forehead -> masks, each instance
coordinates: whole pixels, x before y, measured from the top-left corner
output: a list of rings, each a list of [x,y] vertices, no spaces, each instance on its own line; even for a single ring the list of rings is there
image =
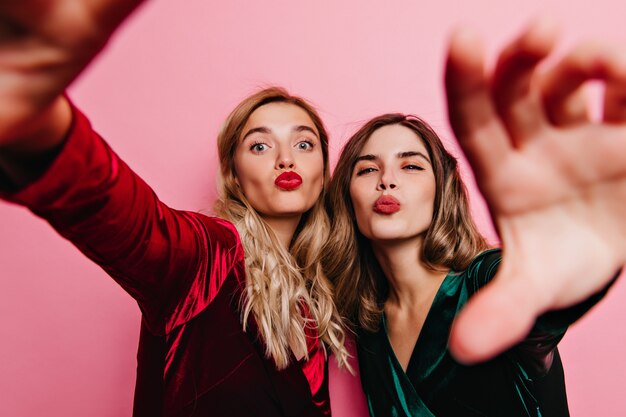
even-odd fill
[[[302,108],[294,104],[281,102],[276,102],[263,105],[253,111],[244,126],[243,132],[253,128],[260,127],[277,128],[281,127],[304,126],[310,127],[316,132],[318,132],[309,114]]]
[[[379,156],[391,155],[395,155],[399,152],[414,151],[419,151],[428,156],[427,150],[419,135],[407,127],[397,124],[384,126],[374,131],[364,145],[361,154],[371,154]]]

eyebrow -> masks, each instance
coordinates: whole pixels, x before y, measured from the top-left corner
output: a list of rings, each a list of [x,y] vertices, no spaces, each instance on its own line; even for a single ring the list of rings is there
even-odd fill
[[[317,137],[318,137],[318,133],[312,128],[309,126],[303,125],[299,125],[295,127],[292,130],[296,132],[302,132],[307,131],[313,134]]]
[[[271,133],[271,130],[269,128],[265,127],[256,127],[258,128],[253,128],[247,131],[243,137],[242,136],[242,141],[246,139],[249,136],[255,133],[263,133],[267,134]]]
[[[420,157],[424,159],[428,162],[430,163],[430,160],[427,155],[423,154],[422,152],[416,151],[408,151],[406,152],[402,152],[398,154],[398,158],[406,158],[414,156]]]
[[[426,155],[421,152],[415,151],[407,151],[403,152],[396,153],[397,158],[402,159],[415,156],[420,157],[430,163],[430,159]],[[358,156],[355,162],[356,163],[364,160],[369,161],[375,161],[380,160],[379,155],[369,154]]]
[[[267,127],[259,127],[253,128],[247,131],[241,140],[243,141],[252,134],[257,133],[271,134],[272,130]],[[318,134],[312,127],[304,125],[297,125],[292,128],[292,132],[309,132],[313,134],[317,137],[319,137]]]

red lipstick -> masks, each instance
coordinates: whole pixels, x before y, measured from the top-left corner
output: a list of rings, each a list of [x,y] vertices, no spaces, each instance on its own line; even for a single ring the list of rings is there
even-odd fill
[[[288,191],[293,190],[297,188],[301,185],[303,181],[300,175],[293,171],[287,171],[280,174],[275,180],[275,185],[284,190]]]
[[[394,214],[400,210],[400,203],[397,199],[393,197],[388,195],[380,196],[376,201],[373,206],[373,210],[377,213],[387,215]]]

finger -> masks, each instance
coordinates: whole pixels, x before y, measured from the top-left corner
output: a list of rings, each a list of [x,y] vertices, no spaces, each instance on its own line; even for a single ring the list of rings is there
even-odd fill
[[[555,65],[544,73],[540,82],[545,110],[551,122],[557,126],[571,126],[589,121],[588,108],[588,101],[583,88],[586,82],[594,79],[605,81],[607,85],[605,98],[604,117],[606,121],[623,121],[624,93],[624,86],[626,86],[626,59],[623,52],[609,46],[592,43],[584,43],[575,48]]]
[[[557,37],[557,28],[550,20],[541,19],[532,24],[500,54],[494,73],[492,90],[497,109],[503,120],[510,135],[516,145],[538,136],[537,131],[547,126],[547,118],[544,113],[539,91],[532,86],[537,66],[554,48]]]
[[[496,110],[490,92],[489,83],[485,76],[484,67],[483,48],[479,38],[472,32],[465,30],[458,30],[451,36],[448,53],[445,74],[445,83],[449,118],[451,126],[477,177],[488,174],[483,171],[489,170],[495,163],[503,160],[505,156],[510,150],[509,138]]]
[[[603,116],[603,120],[609,123],[617,123],[619,124],[626,123],[626,89],[622,86],[615,86],[607,85],[605,92],[605,99]]]
[[[496,279],[474,296],[456,319],[452,327],[449,344],[451,353],[460,362],[468,364],[484,361],[493,357],[511,347],[523,339],[529,332],[540,310],[530,291],[511,280]]]
[[[606,83],[605,90],[605,94],[603,118],[604,122],[621,124],[626,122],[626,52],[621,48],[610,52],[609,62],[607,64],[609,76]]]

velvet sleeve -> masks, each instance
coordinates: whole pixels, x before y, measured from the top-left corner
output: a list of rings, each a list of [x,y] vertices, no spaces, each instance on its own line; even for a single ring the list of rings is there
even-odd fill
[[[92,128],[85,116],[73,107],[73,123],[63,148],[41,177],[21,190],[0,193],[2,199],[29,207],[32,212],[48,221],[57,232],[70,241],[89,258],[98,264],[137,301],[150,331],[156,334],[163,334],[192,318],[208,305],[217,293],[224,279],[235,265],[244,259],[236,229],[228,222],[194,213],[174,210],[161,202],[151,188],[121,160]]]

